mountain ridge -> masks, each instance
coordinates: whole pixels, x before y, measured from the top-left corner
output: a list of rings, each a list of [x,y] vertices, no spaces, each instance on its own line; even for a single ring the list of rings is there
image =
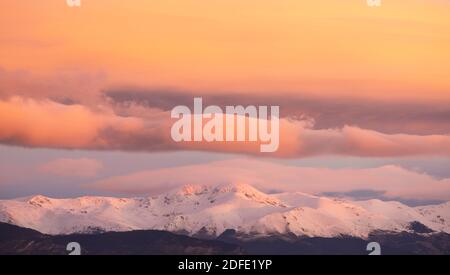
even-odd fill
[[[300,192],[290,193],[267,194],[247,184],[197,185],[190,184],[157,196],[137,198],[120,198],[88,196],[70,199],[54,199],[40,195],[10,200],[0,200],[0,221],[36,230],[43,233],[52,235],[117,231],[148,230],[160,230],[174,232],[183,232],[190,236],[198,234],[216,237],[229,229],[246,234],[264,235],[281,234],[293,234],[297,236],[320,237],[333,237],[343,235],[366,238],[374,231],[388,231],[397,232],[410,231],[410,223],[417,222],[434,232],[450,233],[450,202],[439,205],[411,207],[395,201],[387,202],[378,200],[356,201],[305,194]]]

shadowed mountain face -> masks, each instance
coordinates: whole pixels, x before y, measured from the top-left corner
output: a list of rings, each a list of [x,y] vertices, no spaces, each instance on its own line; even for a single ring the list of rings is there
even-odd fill
[[[315,237],[299,237],[294,235],[274,236],[259,239],[241,235],[232,230],[228,230],[221,235],[218,239],[225,242],[235,244],[240,246],[248,253],[254,255],[265,255],[269,254],[282,255],[366,255],[372,252],[367,250],[367,245],[372,242],[380,243],[382,255],[450,255],[450,234],[443,233],[425,234],[406,232],[395,233],[393,232],[375,232],[370,235],[368,239],[364,239],[348,236],[344,236],[331,238]]]
[[[36,231],[8,224],[0,223],[0,254],[19,254],[28,255],[32,254],[57,255],[66,255],[70,253],[65,249],[69,242],[78,242],[81,246],[81,254],[86,255],[222,255],[238,255],[245,254],[260,255],[347,254],[355,254],[366,255],[370,253],[366,249],[368,242],[378,242],[381,246],[381,254],[450,254],[450,234],[443,233],[431,234],[423,234],[407,232],[397,233],[376,232],[371,235],[368,240],[346,236],[331,238],[311,237],[299,237],[292,235],[265,236],[260,238],[254,236],[242,235],[233,230],[227,230],[215,240],[198,239],[162,231],[149,230],[145,231],[113,232],[94,234],[78,234],[54,236],[42,234]]]
[[[116,232],[112,232],[97,234],[78,234],[54,236],[45,235],[31,229],[27,229],[4,223],[0,223],[0,254],[23,254],[66,255],[70,253],[66,248],[68,243],[73,242],[78,242],[81,246],[81,254],[86,255],[124,255],[128,254],[137,255],[141,254],[150,255],[203,255],[242,254],[241,249],[236,245],[213,240],[202,240],[175,234],[169,232],[149,230],[145,231]]]

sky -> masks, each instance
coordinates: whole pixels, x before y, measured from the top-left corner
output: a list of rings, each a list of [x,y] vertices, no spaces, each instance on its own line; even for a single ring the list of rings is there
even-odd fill
[[[364,0],[319,0],[315,1],[273,0],[163,0],[81,0],[81,7],[69,8],[64,0],[2,0],[0,8],[0,199],[40,194],[57,197],[85,195],[140,196],[157,193],[185,184],[243,181],[270,192],[297,191],[362,198],[396,199],[412,204],[450,200],[450,31],[449,2],[442,0],[383,0],[380,7],[369,7]],[[252,143],[174,143],[170,136],[171,119],[169,110],[178,105],[192,106],[194,97],[200,96],[208,105],[280,105],[280,149],[272,154],[261,154]]]

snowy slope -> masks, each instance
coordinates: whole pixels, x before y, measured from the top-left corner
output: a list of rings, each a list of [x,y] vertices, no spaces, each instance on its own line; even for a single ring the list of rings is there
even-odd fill
[[[225,184],[216,186],[189,185],[177,190],[154,197],[142,198],[126,198],[84,197],[72,199],[53,199],[40,196],[0,201],[0,221],[34,229],[47,234],[67,234],[77,232],[112,231],[125,231],[139,229],[153,229],[187,233],[192,235],[200,232],[216,236],[228,229],[234,229],[241,233],[262,234],[280,234],[293,233],[297,235],[330,237],[342,235],[365,237],[374,230],[397,231],[408,230],[409,223],[417,221],[436,231],[450,232],[450,203],[424,207],[409,207],[398,202],[386,202],[377,200],[363,201],[351,201],[310,195],[302,193],[265,194],[248,185],[242,184]]]

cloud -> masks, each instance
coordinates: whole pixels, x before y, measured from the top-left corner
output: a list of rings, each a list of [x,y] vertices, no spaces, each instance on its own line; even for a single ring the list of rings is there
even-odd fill
[[[0,142],[4,144],[37,147],[77,149],[105,150],[148,151],[191,150],[246,154],[285,158],[295,158],[322,155],[340,155],[370,157],[425,156],[450,156],[450,135],[429,135],[387,134],[352,126],[345,126],[341,128],[315,129],[313,121],[284,118],[280,120],[280,149],[274,153],[260,153],[260,142],[186,142],[176,143],[171,139],[170,130],[173,123],[169,112],[163,110],[132,105],[122,110],[106,105],[99,105],[92,108],[78,104],[67,105],[46,99],[41,100],[19,97],[13,97],[6,100],[0,100]]]
[[[0,99],[7,99],[13,96],[43,100],[47,99],[69,105],[82,102],[84,104],[95,104],[99,99],[101,90],[105,84],[106,80],[106,76],[104,73],[83,71],[79,70],[58,70],[50,74],[42,73],[38,74],[25,70],[10,71],[0,68]]]
[[[358,200],[363,200],[378,199],[386,201],[399,201],[407,205],[412,206],[430,205],[437,204],[445,203],[445,200],[433,199],[419,199],[415,198],[413,199],[409,198],[395,197],[389,197],[384,194],[387,192],[376,190],[365,189],[363,190],[355,190],[347,192],[325,192],[320,195],[331,197],[335,197],[347,199]]]
[[[221,107],[229,105],[275,105],[280,106],[281,117],[308,117],[314,119],[316,129],[341,128],[347,125],[353,125],[366,129],[370,129],[386,133],[403,133],[423,135],[436,134],[450,134],[450,103],[446,101],[428,100],[414,100],[414,98],[387,101],[374,98],[356,97],[339,97],[323,94],[319,96],[309,95],[300,91],[294,94],[288,94],[278,91],[256,94],[252,93],[212,92],[201,94],[206,105],[217,105]],[[194,96],[199,96],[198,93],[173,89],[114,88],[103,91],[104,96],[113,106],[120,107],[133,105],[148,108],[155,108],[167,111],[178,105],[191,105]]]
[[[153,109],[168,111],[178,105],[190,105],[194,96],[202,96],[206,105],[217,105],[221,107],[228,105],[280,105],[281,117],[308,117],[315,120],[315,129],[343,128],[346,124],[390,134],[401,133],[423,135],[450,133],[450,102],[443,100],[428,100],[418,99],[412,96],[408,98],[386,100],[374,98],[341,96],[332,95],[324,91],[315,96],[300,90],[293,93],[289,93],[277,90],[260,93],[253,92],[193,91],[181,89],[165,88],[108,87],[108,79],[105,73],[86,71],[69,70],[55,72],[50,75],[32,73],[28,71],[13,71],[5,70],[0,67],[0,99],[6,100],[12,96],[16,96],[38,100],[49,100],[67,105],[80,104],[94,109],[99,105],[110,105],[115,111],[139,116],[147,113]]]
[[[381,190],[361,189],[357,189],[359,190],[354,190],[347,192],[323,192],[322,194],[326,196],[339,197],[348,197],[361,200],[366,200],[374,198],[381,198],[385,196],[386,191]]]
[[[367,157],[382,157],[405,156],[428,155],[439,155],[450,156],[450,136],[446,135],[430,135],[426,136],[402,134],[386,134],[370,130],[349,126],[345,126],[341,129],[334,129],[318,130],[307,128],[303,128],[299,133],[299,147],[296,154],[306,156],[331,154],[338,155],[347,155]]]
[[[117,116],[106,110],[99,112],[95,112],[84,106],[80,105],[67,105],[48,100],[36,100],[28,98],[18,97],[13,97],[7,100],[0,100],[0,125],[2,125],[0,132],[0,139],[1,143],[34,147],[66,148],[71,149],[99,149],[108,147],[108,142],[101,132],[109,131],[122,132],[132,132],[141,127],[141,121],[136,118],[127,118]]]
[[[38,166],[38,170],[42,173],[63,177],[69,177],[86,178],[95,177],[99,171],[103,168],[103,164],[99,161],[95,159],[83,158],[74,159],[68,158],[59,158],[40,165]]]
[[[375,198],[408,200],[441,200],[446,201],[450,200],[450,179],[439,180],[427,175],[408,170],[395,166],[384,166],[376,168],[352,169],[348,168],[344,169],[314,168],[284,165],[266,161],[259,161],[251,159],[232,159],[201,164],[143,171],[122,176],[107,178],[85,186],[89,188],[112,192],[133,194],[157,194],[187,184],[247,183],[267,192],[275,190],[279,192],[302,192],[314,194],[343,194],[354,197]]]

